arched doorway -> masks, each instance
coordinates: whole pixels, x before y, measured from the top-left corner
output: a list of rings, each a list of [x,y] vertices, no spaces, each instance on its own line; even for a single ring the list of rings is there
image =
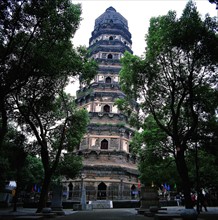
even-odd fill
[[[110,106],[109,105],[105,105],[103,108],[103,112],[110,112]]]
[[[101,141],[101,149],[106,150],[108,149],[108,141],[105,139]]]
[[[69,192],[68,197],[69,200],[73,199],[72,198],[73,186],[72,182],[71,181],[68,185]]]
[[[135,185],[133,184],[131,187],[131,199],[135,199],[137,196],[138,191],[137,190]]]
[[[107,77],[105,81],[107,83],[111,83],[111,78],[109,77]]]
[[[113,58],[112,54],[108,54],[107,58],[109,59],[113,59]]]
[[[103,182],[101,182],[98,186],[98,190],[97,199],[100,200],[105,200],[107,196],[107,185]]]

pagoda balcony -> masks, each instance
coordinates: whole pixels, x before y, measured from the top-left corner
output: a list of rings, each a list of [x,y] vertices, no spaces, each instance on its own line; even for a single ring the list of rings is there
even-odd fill
[[[120,35],[127,39],[127,41],[131,43],[132,45],[131,35],[129,31],[120,26],[116,29],[112,28],[107,28],[96,31],[95,29],[92,33],[92,37],[89,40],[89,44],[95,39],[102,35],[106,34],[108,35],[112,34],[113,35]]]
[[[125,123],[129,122],[128,121],[128,117],[125,115],[121,113],[104,112],[103,112],[89,112],[89,116],[93,122],[95,117],[96,118],[97,118],[99,122],[99,118],[101,120],[103,118],[107,118],[109,119],[111,123],[110,124],[112,125],[117,124],[116,121],[121,121]],[[101,124],[100,122],[99,124]],[[97,124],[97,121],[96,122]]]
[[[89,87],[85,87],[77,91],[76,95],[78,100],[84,97],[89,96],[95,97],[95,93],[104,92],[104,96],[105,94],[106,91],[108,96],[109,95],[114,96],[114,93],[120,94],[123,98],[124,94],[121,90],[120,92],[120,85],[117,83],[106,83],[100,82],[96,83],[97,82],[90,84]]]
[[[99,66],[98,71],[98,73],[105,74],[119,74],[119,72],[121,69],[121,67],[119,66]]]

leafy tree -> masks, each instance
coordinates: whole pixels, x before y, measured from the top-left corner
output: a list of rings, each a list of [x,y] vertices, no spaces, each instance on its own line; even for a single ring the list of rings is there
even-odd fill
[[[78,156],[69,154],[66,154],[64,157],[60,162],[58,167],[57,172],[59,175],[60,176],[66,176],[68,178],[73,178],[79,174],[79,172],[82,168],[82,158]]]
[[[11,106],[7,106],[10,99],[10,95],[20,89],[30,81],[37,81],[41,78],[45,80],[47,77],[55,79],[59,77],[63,77],[72,76],[80,76],[85,79],[87,78],[87,72],[89,72],[89,77],[93,77],[93,62],[87,60],[85,52],[82,47],[77,50],[73,49],[71,39],[74,35],[79,25],[81,12],[80,5],[74,5],[68,0],[56,0],[52,1],[48,0],[43,1],[37,0],[32,1],[20,0],[15,1],[11,0],[4,0],[0,2],[0,91],[0,148],[4,137],[7,132],[7,127],[9,116]]]
[[[3,151],[0,151],[1,154],[0,159],[0,191],[2,191],[3,190],[5,186],[5,182],[7,179],[7,173],[9,169],[9,165],[8,162],[7,157],[4,157],[4,155]]]
[[[209,118],[216,119],[215,110],[217,107],[217,89],[216,91],[217,79],[218,45],[218,40],[216,35],[217,25],[216,19],[212,18],[207,15],[203,21],[200,16],[193,2],[189,1],[187,4],[180,18],[176,18],[176,12],[169,11],[167,15],[150,19],[150,25],[148,34],[146,37],[147,45],[145,58],[140,58],[127,53],[122,60],[122,69],[120,73],[120,80],[123,91],[126,93],[129,100],[136,98],[140,101],[140,112],[145,113],[140,115],[142,122],[147,118],[148,114],[152,115],[157,125],[167,136],[165,144],[160,149],[163,153],[168,152],[168,155],[174,157],[178,173],[180,177],[184,192],[186,208],[192,208],[192,202],[190,196],[191,184],[186,159],[186,152],[190,149],[194,149],[200,130],[200,123],[203,127],[203,122],[208,122]],[[207,133],[207,135],[213,138],[212,133]],[[207,95],[207,103],[204,102]],[[201,131],[207,128],[204,126]]]
[[[202,188],[216,188],[217,190],[217,186],[218,174],[217,169],[215,169],[217,163],[216,160],[217,160],[216,156],[212,154],[208,154],[205,149],[201,148],[198,151],[199,174],[199,187]],[[189,169],[190,178],[193,184],[193,188],[197,189],[196,182],[196,169],[194,163],[195,165],[195,151],[189,151],[187,157],[187,162]]]
[[[59,161],[61,158],[64,151],[71,152],[74,148],[79,146],[80,141],[84,134],[88,123],[88,115],[86,111],[77,109],[73,100],[70,96],[63,93],[55,98],[48,96],[48,93],[43,93],[41,98],[38,100],[35,99],[39,89],[34,90],[32,86],[32,91],[25,89],[20,95],[15,97],[15,102],[19,110],[17,114],[20,125],[25,132],[30,135],[34,135],[36,139],[34,146],[35,149],[41,157],[44,170],[44,175],[38,209],[39,213],[46,204],[49,186],[58,166]],[[60,163],[63,167],[64,162]],[[69,158],[65,163],[69,162]],[[28,92],[28,95],[25,93]]]
[[[4,151],[2,151],[4,157],[7,158],[6,163],[8,168],[5,172],[5,178],[3,181],[6,179],[9,180],[15,180],[17,185],[16,188],[16,192],[14,196],[14,206],[13,210],[16,211],[17,209],[17,205],[16,207],[18,195],[20,188],[22,178],[22,174],[24,165],[26,158],[27,155],[24,149],[24,145],[26,144],[26,139],[23,134],[17,131],[10,127],[9,131],[6,136],[7,137],[4,142],[4,147],[5,147]]]
[[[1,115],[0,120],[0,148],[7,133],[8,124],[12,123],[31,139],[36,141],[28,148],[28,152],[40,155],[42,161],[44,172],[44,176],[38,211],[39,212],[45,206],[48,189],[53,176],[64,151],[72,151],[79,143],[81,138],[84,134],[88,119],[86,110],[77,110],[72,97],[65,95],[64,90],[70,79],[81,78],[84,83],[89,83],[91,78],[96,74],[96,66],[95,62],[87,58],[87,50],[82,47],[74,49],[72,43],[72,38],[79,25],[81,12],[80,5],[74,5],[68,0],[42,1],[38,0],[34,1],[19,0],[17,1],[1,1],[0,6],[1,10],[0,17],[1,27],[0,38],[0,110]]]
[[[37,183],[37,184],[41,186],[42,184],[44,174],[43,165],[41,160],[42,159],[34,155],[28,154],[25,161],[24,166],[22,170],[22,179],[21,186],[23,190],[27,192],[31,192],[32,190],[33,185]]]
[[[139,156],[139,163],[140,179],[142,183],[146,186],[151,186],[151,182],[155,187],[160,187],[163,183],[167,183],[171,186],[174,187],[176,183],[177,188],[181,188],[178,174],[176,173],[176,169],[174,159],[170,154],[170,150],[167,150],[168,146],[167,141],[167,136],[157,125],[155,121],[151,115],[147,117],[142,125],[142,131],[135,133],[131,142],[132,149],[132,153]]]

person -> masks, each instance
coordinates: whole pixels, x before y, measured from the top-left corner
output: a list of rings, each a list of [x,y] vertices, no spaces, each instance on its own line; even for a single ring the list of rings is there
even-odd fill
[[[196,195],[193,193],[191,193],[191,199],[193,204],[193,208],[196,204]]]
[[[199,193],[199,208],[201,212],[202,210],[202,208],[203,206],[206,212],[208,211],[207,208],[207,198],[206,197],[202,192],[201,190]]]
[[[177,206],[180,206],[181,204],[181,199],[180,194],[177,194],[175,197],[176,203],[177,201]]]

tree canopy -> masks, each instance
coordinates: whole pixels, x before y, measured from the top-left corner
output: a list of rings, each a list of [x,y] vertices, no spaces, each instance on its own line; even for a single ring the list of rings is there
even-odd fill
[[[85,75],[84,80],[87,80],[87,72],[90,72],[89,77],[93,77],[94,67],[92,60],[88,62],[85,50],[81,48],[77,50],[73,48],[71,40],[79,26],[81,11],[80,5],[73,5],[69,0],[43,1],[38,0],[34,1],[19,0],[15,1],[2,0],[0,4],[1,11],[0,20],[0,109],[0,141],[2,141],[4,136],[7,131],[8,113],[10,109],[8,102],[12,93],[15,93],[30,82],[42,80],[47,81],[47,87],[52,78],[53,81],[61,77],[67,81],[69,76],[71,77]]]
[[[73,48],[72,38],[79,26],[81,13],[81,9],[80,5],[72,4],[70,0],[57,0],[53,1],[47,0],[43,1],[37,0],[25,1],[27,0],[9,1],[4,0],[0,2],[0,70],[0,150],[3,150],[5,140],[8,130],[8,125],[13,125],[16,129],[21,131],[24,135],[28,135],[29,144],[25,152],[39,154],[42,161],[44,172],[44,176],[38,211],[45,207],[47,194],[52,177],[57,169],[60,160],[62,162],[61,167],[66,167],[74,163],[68,158],[63,164],[64,158],[63,153],[66,151],[70,152],[79,145],[80,140],[85,132],[88,121],[88,116],[86,111],[77,109],[73,98],[63,92],[70,79],[82,79],[84,83],[89,83],[92,78],[96,73],[96,63],[92,60],[88,58],[88,52],[85,47]],[[76,158],[74,162],[75,167],[79,168],[81,163]],[[74,169],[71,174],[68,170],[68,175],[74,175],[78,172]],[[0,161],[4,164],[4,160]]]
[[[159,128],[166,136],[165,143],[158,149],[163,153],[168,151],[168,155],[174,157],[178,173],[181,179],[182,184],[185,197],[185,203],[187,208],[192,207],[190,192],[191,186],[186,159],[186,151],[190,149],[194,149],[197,143],[198,147],[202,146],[200,139],[200,134],[203,135],[202,139],[207,137],[212,139],[217,137],[211,129],[206,129],[210,122],[216,123],[217,119],[216,112],[218,101],[217,83],[218,43],[216,32],[218,28],[216,18],[212,18],[207,14],[203,20],[200,16],[194,3],[189,0],[180,18],[177,18],[175,11],[169,11],[167,15],[151,18],[148,34],[146,37],[147,46],[144,58],[140,58],[127,52],[122,60],[123,66],[120,73],[120,80],[122,89],[127,95],[127,99],[137,99],[140,104],[140,119],[142,124],[147,123],[146,118],[151,115]]]

